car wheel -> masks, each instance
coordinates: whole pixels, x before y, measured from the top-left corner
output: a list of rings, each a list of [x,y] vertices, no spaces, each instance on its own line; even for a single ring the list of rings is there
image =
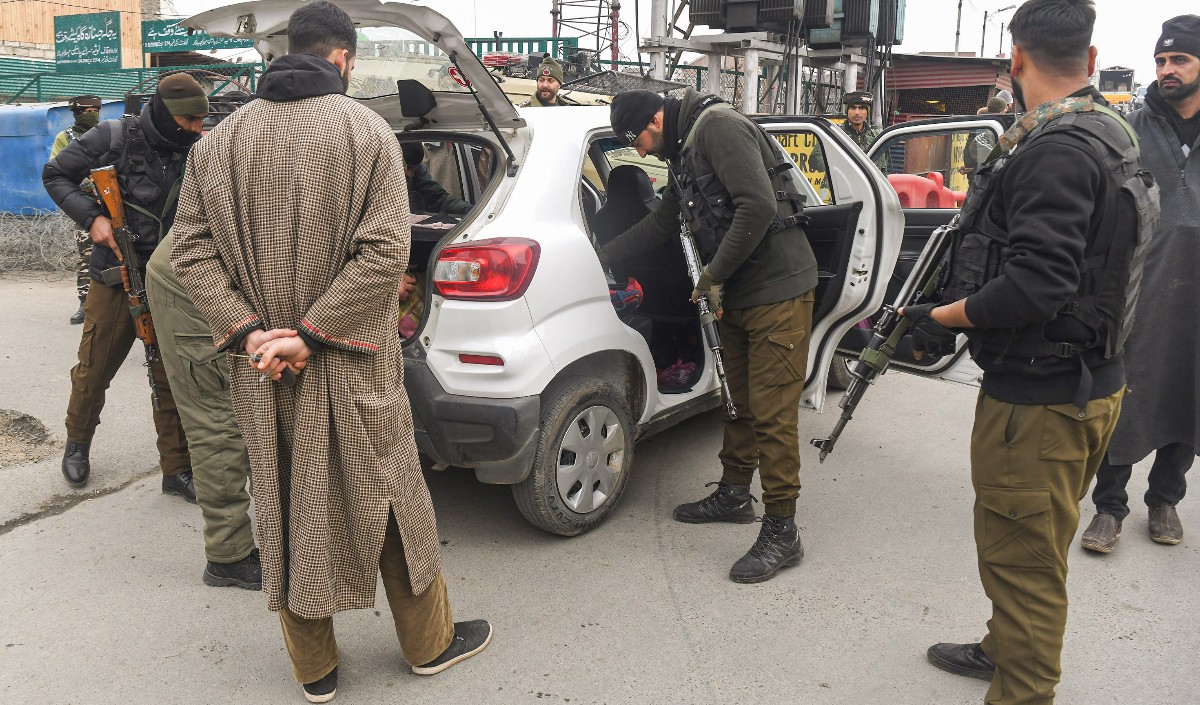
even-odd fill
[[[633,428],[626,402],[610,387],[596,381],[578,381],[559,388],[544,396],[542,406],[541,435],[530,475],[526,480],[512,487],[515,503],[527,520],[547,532],[565,536],[578,535],[598,525],[616,505],[628,482],[633,458]]]
[[[830,372],[828,378],[828,387],[837,390],[843,390],[849,387],[853,379],[850,369],[850,366],[856,363],[857,359],[844,356],[836,353],[830,367]]]

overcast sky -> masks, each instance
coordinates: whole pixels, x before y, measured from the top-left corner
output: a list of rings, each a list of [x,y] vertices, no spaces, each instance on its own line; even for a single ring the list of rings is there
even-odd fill
[[[1120,65],[1135,69],[1137,82],[1147,84],[1154,79],[1153,47],[1160,34],[1162,21],[1178,15],[1198,12],[1196,0],[1095,0],[1098,15],[1093,41],[1099,51],[1098,68]],[[454,22],[465,36],[489,36],[496,30],[507,36],[550,36],[552,0],[421,0],[417,3],[433,7]],[[904,42],[895,49],[902,52],[953,51],[957,2],[953,0],[908,0]],[[1013,10],[995,12],[1013,4],[1020,4],[1019,0],[963,0],[960,51],[979,53],[985,10],[988,14],[985,55],[998,55],[1001,23],[1010,19]],[[641,37],[649,36],[651,0],[622,0],[621,19],[628,25],[628,37],[622,41],[622,51],[632,55],[635,51],[635,7],[641,7]],[[172,0],[179,14],[190,14],[229,3],[219,0]],[[1010,52],[1009,37],[1004,36],[1004,52]],[[696,33],[711,33],[704,27]],[[169,4],[164,0],[164,13]]]

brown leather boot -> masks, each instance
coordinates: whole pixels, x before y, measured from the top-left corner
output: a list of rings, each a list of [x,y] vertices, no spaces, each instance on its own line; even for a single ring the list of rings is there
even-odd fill
[[[1159,544],[1176,545],[1182,541],[1183,531],[1180,519],[1174,506],[1168,505],[1157,506],[1149,509],[1149,531],[1151,539]]]

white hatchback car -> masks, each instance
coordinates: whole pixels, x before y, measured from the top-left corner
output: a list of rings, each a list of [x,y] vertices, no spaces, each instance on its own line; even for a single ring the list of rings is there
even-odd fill
[[[359,26],[358,57],[350,93],[390,122],[400,141],[424,143],[423,174],[471,209],[462,217],[440,212],[414,214],[411,268],[422,284],[409,312],[403,374],[414,412],[417,446],[438,465],[473,469],[481,482],[511,485],[516,504],[528,521],[554,534],[575,535],[593,528],[611,512],[629,481],[637,440],[722,405],[710,350],[703,345],[680,247],[667,248],[626,274],[640,282],[645,301],[633,310],[617,311],[593,245],[615,235],[654,207],[655,190],[664,187],[662,163],[640,157],[614,139],[605,106],[550,109],[515,109],[453,24],[430,8],[371,0],[338,0]],[[867,340],[862,325],[904,277],[895,271],[903,250],[910,269],[932,229],[948,221],[953,212],[918,208],[905,212],[884,174],[840,130],[821,118],[767,118],[761,122],[783,145],[799,137],[823,150],[828,177],[825,199],[808,185],[807,235],[820,265],[803,407],[820,412],[835,351],[853,355]],[[286,24],[295,2],[266,0],[214,9],[180,23],[219,36],[250,37],[267,62],[286,51]],[[979,376],[961,354],[932,365],[906,361],[913,371],[971,382]],[[951,149],[965,130],[1000,132],[999,123],[965,118],[929,128]],[[914,128],[897,139],[913,138]]]

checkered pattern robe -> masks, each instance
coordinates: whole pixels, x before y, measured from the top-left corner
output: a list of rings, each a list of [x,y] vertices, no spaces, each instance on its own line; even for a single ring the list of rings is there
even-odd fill
[[[244,357],[229,357],[231,390],[237,418],[249,450],[265,591],[272,611],[284,606],[302,618],[322,618],[341,610],[372,607],[389,506],[398,519],[414,592],[421,594],[441,570],[433,507],[418,460],[397,335],[398,287],[409,257],[410,231],[403,157],[394,134],[382,119],[346,96],[334,94],[284,102],[257,99],[230,116],[193,148],[180,194],[171,261],[179,279],[211,326],[217,348],[226,348],[252,327],[304,329],[328,347],[312,356],[293,389],[260,379]]]

